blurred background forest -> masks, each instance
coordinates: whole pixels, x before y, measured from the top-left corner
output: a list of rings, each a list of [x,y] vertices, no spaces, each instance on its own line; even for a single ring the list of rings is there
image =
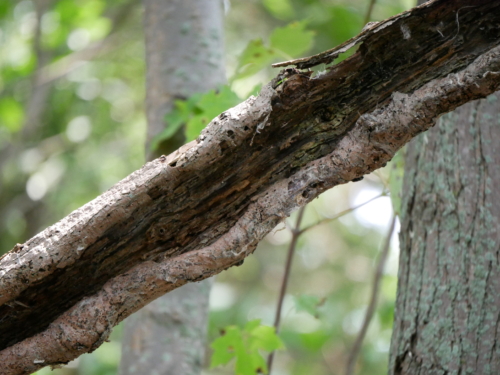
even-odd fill
[[[146,118],[144,114],[145,70],[142,2],[137,0],[3,0],[0,6],[0,255],[29,238],[92,199],[145,163]],[[388,192],[390,165],[359,182],[340,186],[322,195],[306,208],[302,228],[321,222],[300,236],[293,264],[289,288],[284,303],[280,336],[287,348],[277,352],[272,374],[340,374],[359,330],[369,301],[374,270],[393,212]],[[360,32],[369,8],[369,0],[225,0],[225,44],[227,77],[233,77],[240,63],[240,56],[250,41],[261,38],[266,44],[274,30],[300,20],[313,37],[304,56],[332,48]],[[294,217],[285,225],[279,225],[241,267],[232,268],[217,276],[210,298],[209,342],[219,337],[221,329],[229,325],[243,326],[250,320],[259,319],[272,326]],[[396,229],[382,280],[377,310],[371,323],[358,361],[357,374],[374,375],[386,373],[396,287],[398,243]],[[83,356],[55,374],[116,374],[120,356],[121,324],[112,333],[112,340],[91,354]],[[258,84],[266,84],[278,71],[268,67],[243,78],[231,80],[231,89],[244,101]],[[370,15],[370,21],[381,20],[415,6],[415,0],[377,0]],[[233,374],[233,367],[209,369],[211,349],[207,346],[207,366],[204,374]],[[374,198],[379,197],[336,220],[324,221]],[[45,368],[37,374],[46,374],[51,371]]]

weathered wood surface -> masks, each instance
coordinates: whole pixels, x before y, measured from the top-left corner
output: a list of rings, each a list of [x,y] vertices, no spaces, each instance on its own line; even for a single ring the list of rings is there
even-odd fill
[[[184,146],[173,154],[152,161],[94,200],[0,258],[0,350],[0,362],[6,365],[0,374],[27,373],[48,364],[63,363],[97,347],[106,339],[112,326],[153,299],[185,283],[203,279],[239,263],[254,250],[261,239],[293,211],[331,187],[357,179],[382,166],[412,137],[434,125],[437,117],[468,101],[487,96],[500,86],[500,2],[461,0],[452,2],[437,0],[394,18],[384,27],[372,27],[354,55],[317,77],[292,69],[283,71],[260,93],[214,119],[196,141]],[[43,364],[33,364],[33,359],[43,360]]]

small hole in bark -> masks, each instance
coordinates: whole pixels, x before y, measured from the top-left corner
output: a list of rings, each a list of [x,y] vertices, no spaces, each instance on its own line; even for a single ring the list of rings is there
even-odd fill
[[[234,136],[234,131],[230,130],[229,131],[228,129],[227,134],[230,138],[233,138]]]
[[[244,126],[243,130],[246,131],[250,130],[249,129],[249,127],[248,126]]]
[[[326,122],[331,121],[333,117],[332,114],[329,109],[325,108],[319,108],[314,114],[318,119],[318,120],[322,122]]]
[[[175,161],[171,163],[170,162],[169,166],[174,167],[176,167],[176,163],[178,162]]]
[[[221,154],[225,154],[224,153],[229,147],[228,143],[225,141],[223,141],[219,143],[220,151],[221,149]]]
[[[285,173],[285,177],[287,178],[293,175],[298,169],[297,167],[293,167]]]

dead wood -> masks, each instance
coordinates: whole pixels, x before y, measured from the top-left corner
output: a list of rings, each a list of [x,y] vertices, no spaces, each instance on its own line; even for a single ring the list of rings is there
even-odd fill
[[[282,220],[327,189],[354,180],[386,164],[401,147],[413,137],[434,125],[437,117],[469,101],[487,96],[497,90],[500,82],[500,2],[485,0],[436,0],[364,30],[358,49],[354,55],[315,77],[309,72],[291,68],[281,71],[260,93],[215,118],[197,139],[167,157],[161,157],[147,164],[86,205],[0,258],[0,374],[26,374],[44,366],[64,363],[96,348],[107,338],[113,326],[155,298],[186,283],[204,279],[241,262],[254,251],[259,241]],[[328,51],[314,63],[328,62]]]

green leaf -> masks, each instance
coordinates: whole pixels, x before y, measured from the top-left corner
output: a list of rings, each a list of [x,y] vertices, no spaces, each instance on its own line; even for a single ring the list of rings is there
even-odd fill
[[[239,61],[236,72],[232,78],[233,81],[253,75],[271,64],[273,60],[286,58],[287,59],[299,56],[312,47],[313,42],[314,32],[305,30],[306,22],[301,22],[295,22],[281,28],[276,28],[270,36],[270,47],[265,46],[262,39],[257,39],[250,41],[241,55]]]
[[[22,105],[18,102],[12,98],[8,97],[0,100],[0,127],[5,127],[8,131],[12,133],[16,132],[21,129],[24,118],[24,114]]]
[[[240,98],[231,90],[229,86],[223,85],[218,91],[214,90],[209,91],[208,93],[202,96],[199,102],[198,107],[200,110],[212,119],[219,114],[224,111],[240,103]]]
[[[296,18],[294,10],[289,0],[263,0],[263,4],[268,11],[275,17],[282,20],[291,19]]]
[[[175,107],[165,118],[168,124],[167,128],[153,139],[150,147],[155,150],[161,142],[170,138],[177,132],[182,125],[186,124],[186,134],[187,142],[195,139],[211,120],[224,111],[240,103],[240,98],[225,84],[218,91],[213,90],[201,95],[194,95],[187,100],[180,100],[175,102]],[[267,66],[278,57],[285,57],[296,56],[311,47],[314,33],[310,31],[305,31],[306,22],[296,22],[284,27],[276,29],[270,37],[272,48],[266,47],[261,39],[251,40],[240,57],[238,67],[232,80],[240,79],[255,74]]]
[[[307,23],[306,21],[292,23],[282,28],[276,28],[270,36],[270,41],[271,47],[281,52],[285,58],[294,58],[299,56],[311,48],[313,44],[314,32],[305,30]]]
[[[222,336],[216,339],[212,342],[211,346],[214,351],[212,355],[211,364],[211,368],[221,365],[227,364],[231,359],[235,357],[237,349],[241,347],[243,344],[241,333],[238,327],[234,326],[226,327],[225,332]]]
[[[175,134],[182,125],[186,124],[186,137],[188,142],[197,138],[200,133],[211,120],[226,110],[240,103],[240,98],[231,90],[229,86],[225,85],[218,90],[212,90],[204,94],[198,93],[193,95],[186,100],[176,100],[172,111],[165,116],[167,124],[166,128],[152,140],[151,149],[155,150],[161,142],[170,138]]]
[[[396,153],[391,162],[391,169],[389,178],[389,182],[390,196],[394,211],[396,215],[400,215],[401,211],[401,205],[402,191],[404,172],[404,158],[405,150],[404,148]]]
[[[211,362],[211,368],[228,363],[232,358],[236,358],[235,367],[235,371],[236,375],[254,375],[258,373],[267,373],[267,368],[265,359],[260,353],[261,350],[269,351],[284,348],[284,344],[275,333],[274,327],[264,326],[260,324],[260,320],[254,320],[247,323],[243,330],[235,326],[226,327],[224,335],[214,341],[211,346],[214,350]]]
[[[300,334],[301,342],[304,347],[312,351],[319,351],[323,346],[326,342],[332,338],[330,333],[329,333],[322,330],[318,331],[313,332]]]
[[[249,42],[239,59],[239,63],[235,74],[232,79],[233,80],[244,78],[255,74],[267,66],[278,56],[273,49],[265,47],[262,39],[256,39]]]
[[[252,333],[252,331],[259,327],[261,322],[261,320],[259,319],[254,319],[256,320],[249,321],[245,326],[244,330],[249,333]]]
[[[351,7],[347,7],[340,5],[328,7],[327,13],[328,11],[330,14],[330,18],[328,22],[328,27],[326,31],[330,33],[332,38],[335,43],[341,43],[358,34],[364,25],[363,24],[363,18],[361,14]]]
[[[324,303],[324,299],[320,299],[318,296],[308,295],[301,295],[294,298],[295,306],[296,311],[299,312],[303,311],[308,313],[318,319],[318,307]]]
[[[195,94],[186,100],[178,100],[174,101],[174,107],[171,112],[167,113],[165,116],[166,125],[164,130],[153,138],[151,145],[151,150],[156,150],[161,142],[170,139],[184,123],[185,125],[195,113],[200,113],[196,110],[196,106],[203,94]]]
[[[280,338],[276,335],[274,327],[259,325],[253,329],[251,333],[252,339],[251,345],[253,350],[262,349],[270,352],[275,350],[284,348],[284,345]]]
[[[187,122],[186,131],[186,137],[188,142],[197,138],[202,130],[207,126],[209,122],[221,113],[237,105],[241,100],[227,85],[223,85],[218,91],[212,90],[201,96],[199,101],[196,105],[194,109],[197,110],[197,114],[191,117],[191,119]]]
[[[256,360],[255,355],[249,352],[243,347],[239,347],[236,354],[237,356],[235,368],[236,375],[255,375],[257,372],[257,368],[255,364]]]

